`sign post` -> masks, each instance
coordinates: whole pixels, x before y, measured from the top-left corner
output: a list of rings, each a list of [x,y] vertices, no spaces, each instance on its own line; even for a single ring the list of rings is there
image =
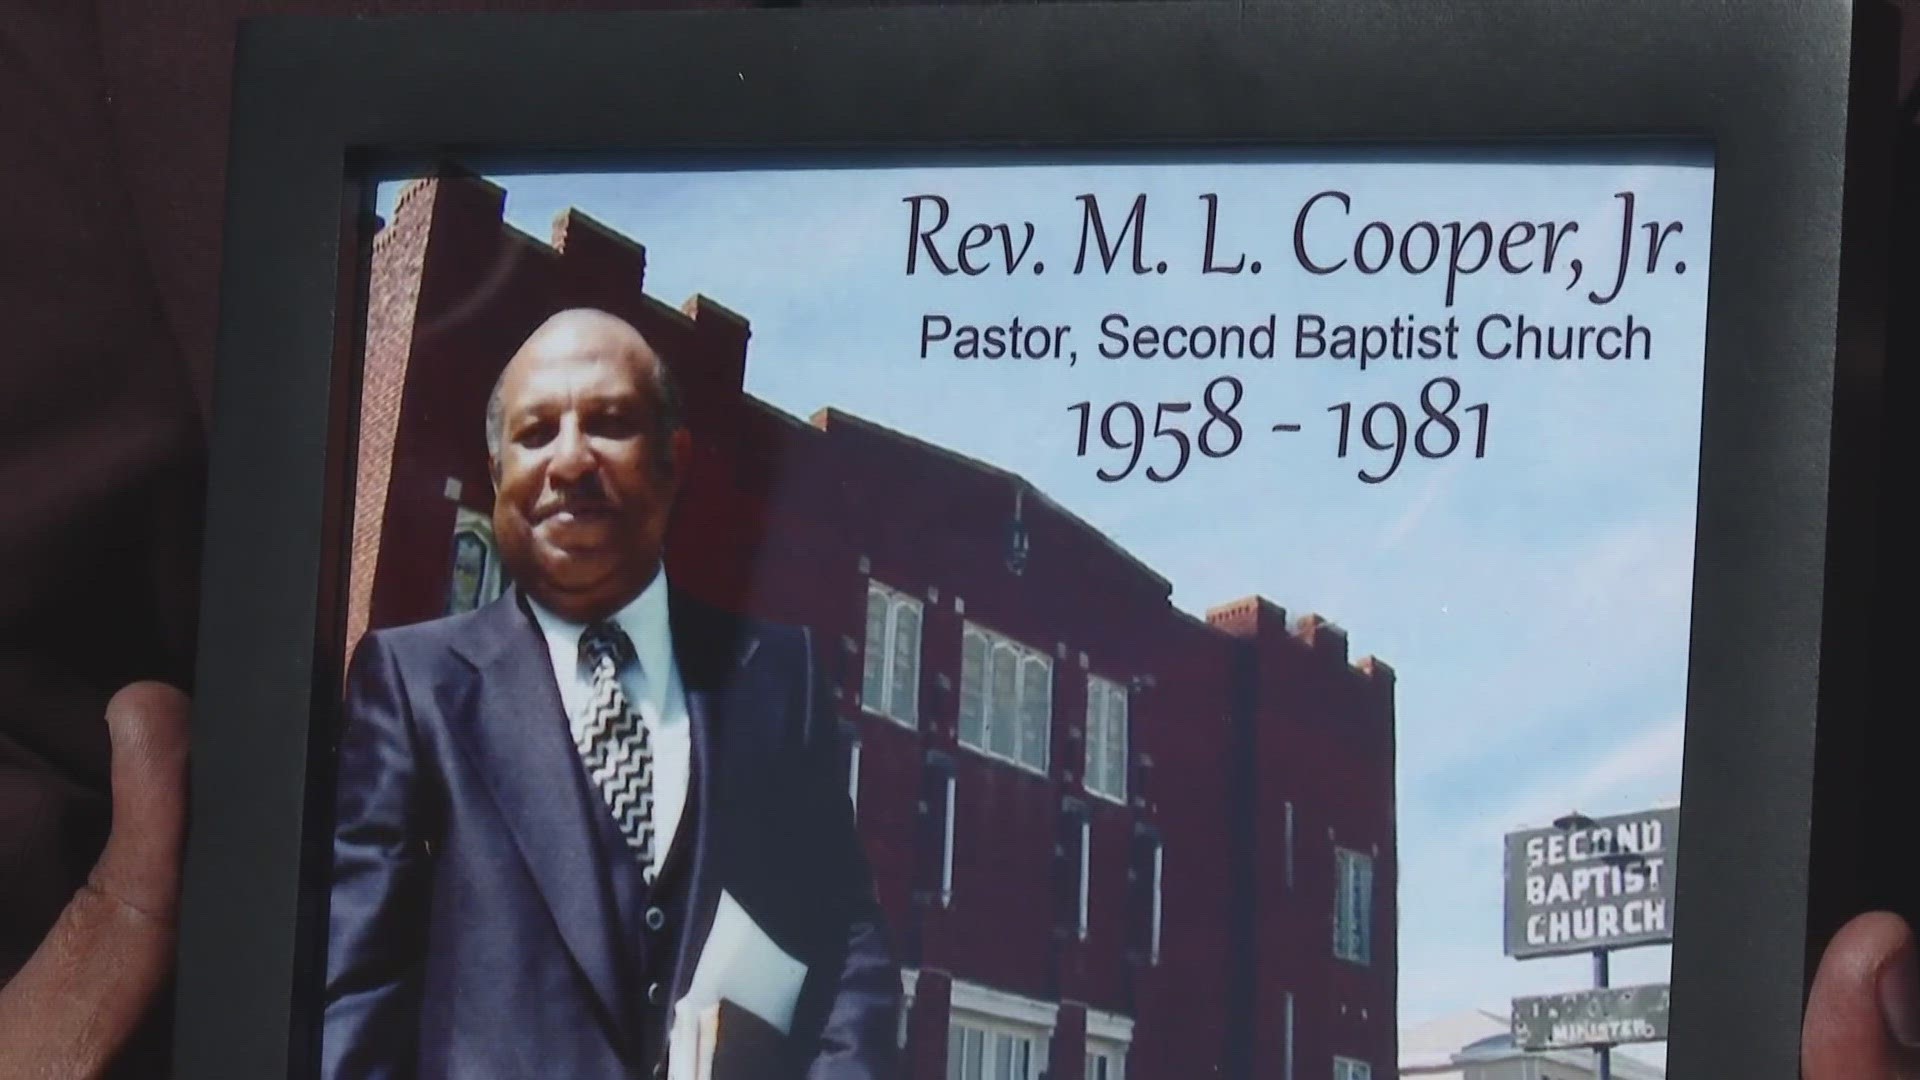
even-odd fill
[[[1603,990],[1609,988],[1609,955],[1607,950],[1603,948],[1594,951],[1594,966],[1595,988]],[[1612,1043],[1601,1043],[1594,1045],[1597,1058],[1597,1072],[1598,1080],[1611,1080],[1611,1051]]]
[[[1610,955],[1612,950],[1672,942],[1675,852],[1678,838],[1678,809],[1672,807],[1597,819],[1574,812],[1556,820],[1551,828],[1516,831],[1506,837],[1505,952],[1518,960],[1590,952],[1593,959],[1593,991],[1514,1001],[1513,1025],[1514,1042],[1526,1050],[1585,1045],[1595,1049],[1599,1080],[1611,1080],[1611,1049],[1615,1044],[1665,1038],[1667,987],[1643,987],[1615,993],[1610,986]],[[1658,1014],[1649,1011],[1657,994]]]

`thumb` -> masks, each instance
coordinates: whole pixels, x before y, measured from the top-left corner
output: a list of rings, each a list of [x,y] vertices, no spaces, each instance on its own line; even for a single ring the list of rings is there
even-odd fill
[[[171,924],[177,911],[186,803],[187,729],[188,701],[178,690],[156,683],[137,683],[125,688],[108,704],[107,717],[112,743],[111,774],[113,825],[101,857],[90,878],[89,887],[162,923]]]
[[[1914,1049],[1920,1042],[1920,971],[1916,971],[1915,937],[1903,921],[1890,913],[1870,913],[1854,919],[1833,938],[1826,950],[1814,981],[1803,1027],[1802,1054],[1804,1080],[1909,1080],[1920,1076]]]
[[[117,693],[106,709],[112,747],[112,829],[99,862],[38,949],[12,981],[0,990],[0,1077],[70,1080],[100,1076],[136,1029],[171,970],[184,828],[188,702],[181,692],[156,683],[138,683]]]

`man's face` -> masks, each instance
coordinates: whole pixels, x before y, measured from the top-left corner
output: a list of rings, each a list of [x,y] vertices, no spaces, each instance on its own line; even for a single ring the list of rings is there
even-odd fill
[[[504,564],[516,582],[533,598],[564,618],[587,622],[610,615],[643,590],[658,569],[670,510],[683,473],[690,435],[676,431],[662,461],[650,365],[659,362],[637,337],[599,326],[535,336],[512,361],[500,388],[502,411],[500,447],[492,463],[496,490],[494,526]]]

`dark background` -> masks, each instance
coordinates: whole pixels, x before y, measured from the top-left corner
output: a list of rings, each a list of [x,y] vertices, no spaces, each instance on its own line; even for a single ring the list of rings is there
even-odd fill
[[[0,967],[3,980],[25,959],[91,864],[107,824],[104,701],[122,683],[145,676],[188,683],[194,635],[205,431],[215,330],[235,20],[245,15],[604,11],[653,6],[732,6],[569,0],[0,0],[0,493]],[[1920,0],[1896,0],[1908,21],[1902,37],[1899,91],[1887,100],[1887,123],[1901,129],[1891,239],[1886,457],[1879,500],[1885,578],[1868,682],[1857,699],[1872,704],[1858,729],[1823,733],[1808,947],[1815,951],[1850,913],[1879,906],[1920,917],[1920,879],[1906,865],[1916,813],[1910,793],[1920,744],[1911,704],[1890,681],[1905,659],[1893,644],[1910,596],[1912,529],[1892,514],[1912,488],[1900,422],[1913,400],[1909,364],[1920,350],[1920,26]],[[135,1056],[130,1075],[159,1075],[158,1057]]]

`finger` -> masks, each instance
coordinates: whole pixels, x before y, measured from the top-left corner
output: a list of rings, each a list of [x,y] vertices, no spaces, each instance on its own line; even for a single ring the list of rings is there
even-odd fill
[[[187,735],[188,699],[176,689],[156,683],[138,683],[124,689],[108,704],[107,719],[112,739],[111,778],[114,825],[89,882],[92,888],[157,920],[171,924],[177,910],[186,803]]]
[[[187,699],[177,691],[155,684],[136,684],[119,692],[106,709],[112,741],[113,829],[87,886],[77,893],[28,963],[0,992],[0,1077],[32,1077],[38,1080],[81,1080],[101,1075],[137,1027],[171,968],[185,802]]]
[[[1837,934],[1825,952],[1814,981],[1803,1028],[1803,1067],[1806,1080],[1909,1080],[1919,1076],[1914,1048],[1920,1040],[1920,972],[1916,972],[1915,936],[1901,919],[1885,912],[1859,916]]]

